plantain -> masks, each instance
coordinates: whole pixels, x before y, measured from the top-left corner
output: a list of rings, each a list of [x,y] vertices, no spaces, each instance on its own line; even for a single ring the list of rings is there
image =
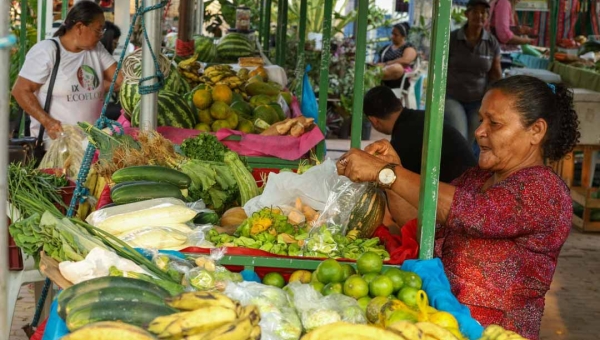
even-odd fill
[[[326,325],[313,330],[300,339],[303,340],[337,339],[351,340],[407,340],[407,339],[395,333],[378,327],[360,324],[351,324],[344,322],[337,322],[332,324]]]
[[[178,68],[182,69],[183,70],[189,70],[192,66],[194,63],[195,65],[198,58],[200,56],[196,53],[191,57],[187,59],[183,60],[178,63]]]
[[[394,323],[386,328],[386,329],[395,333],[407,339],[413,339],[417,340],[419,339],[423,339],[424,335],[422,331],[413,323],[408,321],[400,321]]]
[[[260,312],[257,306],[255,305],[247,305],[249,306],[242,307],[238,314],[239,319],[249,318],[253,326],[257,326],[260,321]]]
[[[244,340],[248,339],[253,330],[254,327],[249,317],[244,319],[232,321],[232,322],[224,324],[210,331],[202,333],[196,334],[186,337],[186,340]]]
[[[492,325],[486,327],[481,337],[485,337],[491,340],[495,340],[498,336],[504,332],[505,332],[504,328],[498,325]]]
[[[184,311],[189,311],[216,306],[237,310],[238,304],[223,294],[214,292],[197,291],[199,292],[192,292],[184,293],[172,298],[168,298],[165,300],[168,305],[174,308]]]
[[[429,322],[419,322],[415,324],[423,333],[425,339],[430,339],[435,340],[433,339],[444,340],[457,340],[457,338],[449,331],[441,327]]]
[[[152,340],[156,338],[153,335],[138,327],[121,322],[107,321],[105,322],[98,322],[83,327],[63,337],[64,340],[117,340],[121,339],[134,340]]]
[[[152,321],[147,329],[153,333],[158,335],[160,339],[169,338],[179,338],[191,335],[198,334],[209,331],[237,319],[237,315],[236,311],[228,308],[216,306],[180,313],[181,317],[169,323],[164,321],[159,317]]]
[[[248,340],[260,340],[262,335],[261,327],[257,325],[255,325],[252,330],[248,338]]]

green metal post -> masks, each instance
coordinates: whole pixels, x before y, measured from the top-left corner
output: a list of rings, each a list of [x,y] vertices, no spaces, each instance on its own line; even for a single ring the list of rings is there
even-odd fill
[[[439,181],[439,170],[441,154],[444,111],[444,100],[445,96],[450,28],[451,0],[435,0],[433,6],[431,48],[429,64],[425,124],[425,132],[423,140],[423,151],[422,158],[420,195],[418,218],[419,223],[418,236],[420,245],[419,254],[419,259],[429,259],[433,257],[437,205]]]
[[[305,66],[305,52],[306,30],[307,4],[307,0],[301,0],[300,5],[300,20],[298,32],[298,58],[297,62],[298,72],[297,74],[300,75],[304,74]],[[299,103],[302,103],[302,97],[303,83],[302,79],[298,79],[298,85],[296,91],[296,96],[298,97]]]
[[[66,18],[68,11],[69,0],[63,0],[62,2],[62,6],[61,17],[63,21]]]
[[[27,50],[27,27],[28,5],[28,0],[21,0],[20,32],[19,43],[19,70],[24,63]]]
[[[288,0],[279,0],[278,5],[277,29],[276,42],[276,64],[282,67],[285,67],[285,54],[287,46],[286,43],[287,34]]]
[[[324,6],[323,17],[322,53],[319,73],[320,77],[319,84],[319,95],[318,102],[319,106],[318,125],[324,135],[326,132],[326,125],[327,105],[329,81],[329,66],[331,55],[330,43],[331,39],[333,3],[333,0],[325,0]],[[317,147],[317,156],[319,160],[323,160],[325,153],[325,143],[320,143]]]
[[[358,2],[356,32],[355,76],[354,81],[354,93],[352,118],[351,141],[351,147],[361,149],[363,110],[364,77],[366,58],[367,30],[369,7],[369,0],[359,0]]]
[[[261,30],[263,49],[264,54],[269,56],[270,40],[270,32],[271,12],[272,0],[263,0],[263,17]]]
[[[40,15],[41,17],[41,25],[40,36],[40,40],[44,40],[46,37],[45,38],[46,30],[46,23],[47,5],[47,1],[45,0],[39,0],[42,1],[42,10]]]
[[[558,4],[559,6],[558,0],[551,0],[550,3],[551,8],[550,9],[550,60],[549,58],[550,63],[554,62],[556,48],[558,17],[558,11],[559,13]]]

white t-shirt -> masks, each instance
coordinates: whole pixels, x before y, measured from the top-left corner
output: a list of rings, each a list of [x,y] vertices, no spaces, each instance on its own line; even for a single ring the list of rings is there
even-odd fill
[[[103,72],[114,64],[115,60],[99,42],[94,50],[86,50],[76,53],[67,51],[62,45],[59,38],[52,38],[60,43],[61,59],[52,94],[52,100],[49,113],[53,118],[58,120],[64,125],[74,125],[78,122],[83,121],[93,123],[99,118],[104,100]],[[53,42],[45,40],[38,43],[32,47],[28,53],[24,64],[20,71],[19,76],[39,84],[44,84],[36,94],[38,100],[42,108],[44,107],[50,78],[56,60],[56,46]],[[40,123],[32,117],[31,128],[31,136],[38,136]],[[45,140],[49,139],[45,135]]]

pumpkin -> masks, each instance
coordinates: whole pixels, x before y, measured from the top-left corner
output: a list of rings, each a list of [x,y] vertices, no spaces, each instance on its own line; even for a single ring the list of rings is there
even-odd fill
[[[243,208],[239,207],[235,207],[226,211],[222,216],[220,222],[221,227],[236,227],[242,224],[248,217],[245,212]]]
[[[378,226],[382,223],[385,213],[386,201],[384,191],[373,185],[369,185],[368,187],[354,206],[349,218],[347,231],[358,230],[357,238],[370,238]]]

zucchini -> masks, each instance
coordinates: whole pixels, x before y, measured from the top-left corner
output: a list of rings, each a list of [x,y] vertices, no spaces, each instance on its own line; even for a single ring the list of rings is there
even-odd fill
[[[191,183],[191,179],[187,174],[170,168],[159,166],[143,165],[145,166],[133,166],[120,169],[113,173],[112,180],[115,183],[120,183],[134,181],[149,181],[172,184],[182,189],[188,188]]]
[[[167,306],[160,306],[143,302],[137,303],[133,303],[126,301],[111,301],[92,304],[81,307],[70,312],[67,317],[66,322],[67,328],[72,332],[86,325],[98,322],[107,321],[119,321],[146,329],[153,320],[158,317],[173,314],[179,312],[175,309]]]
[[[153,291],[144,290],[137,287],[105,287],[77,295],[66,304],[65,312],[67,316],[74,310],[78,309],[87,305],[98,303],[103,303],[115,301],[119,301],[136,303],[141,302],[161,306],[165,306],[164,298],[165,298],[164,294],[158,294]]]
[[[66,306],[75,296],[99,289],[108,287],[125,288],[129,287],[152,292],[164,298],[171,296],[168,291],[154,283],[132,278],[106,276],[82,282],[65,289],[58,296],[58,313],[64,321],[66,317]]]
[[[120,204],[124,204],[158,198],[172,197],[183,200],[184,198],[180,189],[176,186],[168,183],[163,183],[143,181],[139,182],[134,182],[126,185],[111,189],[111,200],[115,203]]]

